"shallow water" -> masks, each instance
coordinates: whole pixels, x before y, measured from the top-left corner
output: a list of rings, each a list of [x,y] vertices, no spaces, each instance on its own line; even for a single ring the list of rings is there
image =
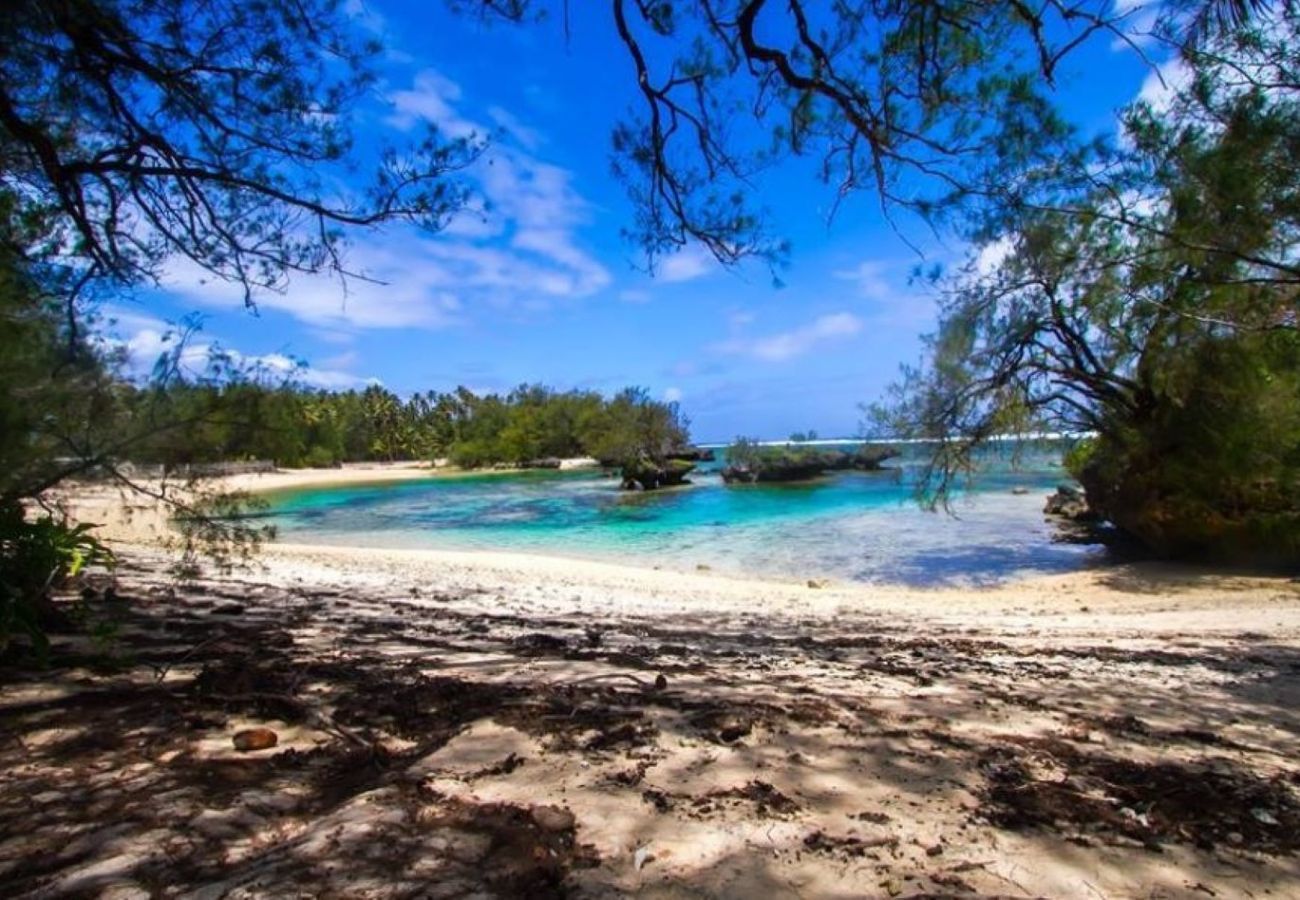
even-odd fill
[[[811,483],[777,486],[724,486],[714,464],[702,466],[688,487],[649,493],[621,492],[616,480],[593,471],[513,473],[439,477],[413,482],[286,491],[271,496],[271,519],[283,541],[393,548],[482,549],[542,553],[686,570],[702,566],[725,572],[793,578],[820,577],[912,584],[991,583],[1025,574],[1074,570],[1100,560],[1098,549],[1054,542],[1054,528],[1042,515],[1043,498],[1062,478],[1058,451],[1038,451],[1017,461],[997,455],[989,458],[975,488],[955,504],[956,517],[919,510],[911,496],[912,463],[905,459],[882,473],[842,473]],[[1012,487],[1028,487],[1029,494],[1013,495]]]

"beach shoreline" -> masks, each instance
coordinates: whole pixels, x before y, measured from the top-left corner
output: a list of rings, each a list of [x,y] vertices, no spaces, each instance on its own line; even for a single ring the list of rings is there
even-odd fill
[[[599,462],[593,458],[578,457],[559,460],[557,468],[516,468],[504,466],[475,469],[462,469],[442,460],[432,462],[414,461],[350,463],[328,468],[277,469],[269,472],[245,473],[214,479],[221,488],[263,494],[302,489],[325,489],[337,487],[376,485],[416,481],[428,478],[447,478],[518,474],[531,471],[568,471],[599,468]]]
[[[238,492],[258,498],[288,491],[391,485],[438,478],[457,478],[491,474],[510,475],[522,471],[517,469],[467,470],[444,464],[416,461],[353,463],[328,468],[279,468],[269,471],[207,477],[193,483],[184,478],[136,480],[134,486],[113,481],[73,481],[46,492],[45,503],[63,510],[73,522],[95,524],[97,535],[112,544],[148,547],[162,543],[175,533],[170,521],[173,514],[159,498],[164,494],[183,502],[201,492],[207,495]],[[585,467],[594,461],[578,459],[564,461],[566,470]]]
[[[260,546],[253,565],[297,571],[300,578],[342,579],[377,587],[386,581],[442,577],[452,572],[461,584],[487,579],[507,590],[542,584],[549,593],[584,585],[605,590],[610,609],[628,611],[632,600],[666,612],[691,610],[683,595],[702,596],[728,610],[745,605],[772,613],[781,608],[825,618],[846,607],[911,616],[985,614],[1004,618],[1062,616],[1071,621],[1110,612],[1133,616],[1145,613],[1191,616],[1198,627],[1233,628],[1232,615],[1215,615],[1253,595],[1300,592],[1300,585],[1282,575],[1228,572],[1181,562],[1093,563],[1068,572],[1023,574],[984,584],[951,583],[922,586],[897,582],[866,582],[814,576],[737,571],[701,565],[689,568],[653,562],[632,562],[570,553],[485,549],[390,548],[303,540],[270,540]],[[96,523],[105,542],[125,553],[152,556],[175,535],[167,513],[156,499],[119,486],[81,484],[64,491],[58,499],[75,521]],[[404,483],[425,479],[480,474],[422,463],[368,463],[328,469],[288,469],[210,479],[209,488],[262,495],[289,490]]]
[[[372,589],[395,584],[437,584],[509,594],[523,589],[535,596],[534,611],[567,616],[597,610],[605,614],[693,614],[703,606],[713,611],[805,618],[813,625],[828,625],[844,613],[890,615],[909,627],[924,628],[927,621],[975,620],[988,627],[1085,629],[1092,628],[1241,630],[1241,616],[1251,609],[1270,612],[1271,630],[1280,636],[1300,639],[1300,585],[1283,575],[1231,573],[1186,564],[1154,562],[1106,565],[1060,574],[1024,576],[993,585],[916,587],[907,585],[749,576],[725,571],[688,571],[555,555],[481,550],[395,549],[274,542],[262,548],[260,562],[270,570],[302,579],[353,583]]]

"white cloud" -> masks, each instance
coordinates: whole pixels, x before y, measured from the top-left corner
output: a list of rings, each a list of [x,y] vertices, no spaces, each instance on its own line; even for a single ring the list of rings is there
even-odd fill
[[[987,276],[992,274],[1010,255],[1014,249],[1014,242],[1011,237],[1005,235],[981,246],[976,256],[975,263],[976,272],[981,276]]]
[[[458,286],[463,289],[471,289],[481,298],[500,307],[544,297],[559,298],[589,296],[609,282],[604,268],[588,266],[575,270],[548,264],[547,260],[507,249],[467,244],[431,241],[423,250],[440,268],[440,283],[447,287]]]
[[[725,353],[749,356],[763,361],[774,362],[784,361],[804,354],[820,343],[849,337],[861,332],[863,325],[862,319],[850,313],[842,312],[821,316],[808,324],[788,331],[750,339],[735,338],[716,345],[716,349]]]
[[[330,274],[294,274],[283,291],[259,291],[253,298],[259,309],[282,311],[316,328],[341,333],[356,330],[419,327],[429,329],[445,327],[459,321],[460,300],[447,289],[456,281],[453,273],[427,253],[426,245],[434,243],[430,239],[393,233],[386,242],[368,241],[349,248],[348,266],[372,280],[350,278],[345,283]],[[169,267],[163,287],[200,307],[228,309],[240,307],[245,299],[241,286],[217,279],[187,260],[176,260]]]
[[[714,268],[715,260],[707,251],[700,247],[693,245],[659,261],[655,276],[664,282],[675,283],[693,280],[707,274]]]
[[[345,0],[343,7],[344,13],[352,19],[357,25],[375,35],[382,36],[387,32],[387,22],[385,17],[364,0]]]
[[[174,352],[179,335],[166,324],[160,323],[158,327],[146,327],[135,331],[125,340],[108,340],[108,345],[122,348],[126,355],[126,367],[128,374],[140,377],[149,375],[164,353]],[[183,370],[193,374],[201,373],[207,365],[213,345],[205,342],[191,342],[186,345],[181,353],[179,365]]]
[[[311,328],[308,332],[318,340],[324,343],[340,345],[344,345],[352,343],[355,338],[355,334],[350,331],[342,331],[329,328]]]
[[[637,304],[643,304],[649,302],[652,298],[651,294],[647,291],[639,289],[624,289],[618,293],[618,298],[622,303]]]
[[[1162,0],[1116,0],[1113,9],[1113,14],[1116,18],[1115,26],[1120,33],[1113,38],[1110,45],[1112,50],[1120,51],[1132,48],[1143,49],[1156,43],[1155,28],[1162,13]]]
[[[510,242],[513,249],[529,251],[544,259],[559,265],[561,276],[558,280],[553,272],[550,281],[560,287],[547,292],[565,296],[587,296],[610,284],[610,276],[606,269],[591,257],[572,243],[571,235],[562,229],[554,228],[518,230]]]
[[[330,357],[319,360],[319,367],[327,369],[340,369],[344,370],[353,368],[360,359],[358,352],[354,350],[349,350]]]
[[[573,173],[533,156],[519,145],[536,143],[541,138],[511,120],[504,109],[490,113],[499,121],[510,122],[509,139],[493,145],[461,175],[478,193],[441,234],[431,235],[408,225],[393,225],[384,230],[360,233],[346,250],[345,266],[364,277],[341,280],[329,274],[292,274],[283,290],[256,292],[253,299],[260,309],[281,311],[340,340],[359,329],[436,329],[462,323],[482,309],[544,310],[557,301],[585,298],[606,288],[613,280],[607,269],[581,245],[577,231],[591,219],[591,207],[573,186]],[[459,84],[428,68],[415,75],[410,88],[389,93],[391,125],[408,130],[427,120],[455,137],[492,132],[457,109],[464,96]],[[171,261],[163,286],[200,307],[236,309],[245,301],[241,287],[213,277],[183,258]]]
[[[663,391],[663,398],[665,402],[680,402],[683,397],[683,393],[681,389],[677,387],[669,387]]]
[[[884,274],[891,268],[891,264],[879,261],[863,261],[853,269],[836,271],[833,274],[837,279],[854,282],[863,297],[869,299],[885,299],[892,295],[893,289]]]
[[[521,146],[530,151],[535,151],[544,141],[543,136],[536,130],[523,124],[516,116],[499,106],[490,106],[487,110],[487,114],[496,124],[500,128],[511,135]]]
[[[480,240],[500,236],[504,227],[502,222],[491,214],[484,199],[480,197],[470,197],[464,206],[452,215],[441,233],[445,236],[470,240]]]
[[[464,173],[480,193],[451,223],[438,241],[430,241],[424,250],[457,275],[446,287],[484,290],[496,305],[508,304],[512,297],[537,305],[537,294],[555,298],[581,298],[608,287],[612,279],[605,267],[581,246],[575,231],[590,220],[591,207],[573,186],[572,172],[541,160],[528,152],[541,144],[542,137],[499,106],[486,111],[512,141],[496,142]],[[389,123],[408,130],[425,119],[455,137],[489,134],[493,129],[464,116],[456,109],[464,96],[459,84],[428,68],[415,77],[412,89],[389,94],[394,110]]]
[[[273,376],[288,378],[308,386],[329,390],[343,390],[379,383],[377,379],[365,379],[348,372],[335,369],[323,368],[310,365],[281,354],[268,354],[260,356],[245,356],[234,352],[235,360],[244,365],[260,369]]]
[[[427,122],[453,138],[462,138],[484,134],[486,130],[458,114],[453,104],[462,98],[461,86],[432,69],[426,69],[416,74],[411,89],[393,91],[387,97],[395,112],[388,117],[388,123],[401,130],[411,130],[423,122]]]
[[[351,352],[323,361],[320,366],[312,366],[281,353],[250,355],[191,336],[181,352],[179,367],[186,375],[199,376],[205,373],[213,353],[219,349],[237,366],[247,369],[257,369],[274,377],[289,377],[308,386],[329,389],[348,389],[375,382],[347,371],[357,360],[356,354]],[[181,329],[151,316],[117,308],[107,310],[109,322],[106,335],[99,339],[106,349],[121,349],[125,355],[126,374],[138,378],[147,377],[164,353],[173,353],[181,336]]]
[[[1149,72],[1143,82],[1137,99],[1148,104],[1156,111],[1162,111],[1168,108],[1176,92],[1188,86],[1192,79],[1191,70],[1180,57],[1175,56],[1158,65],[1155,69]]]
[[[933,323],[934,300],[912,284],[897,286],[888,275],[903,268],[906,263],[872,260],[860,262],[855,268],[833,272],[835,278],[855,284],[860,297],[867,302],[863,306],[864,322],[870,322],[873,327],[886,327],[916,332],[924,330]]]

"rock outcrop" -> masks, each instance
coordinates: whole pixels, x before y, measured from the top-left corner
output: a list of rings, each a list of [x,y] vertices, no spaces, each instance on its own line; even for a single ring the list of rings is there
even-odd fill
[[[1058,485],[1056,492],[1048,497],[1044,509],[1044,514],[1060,517],[1070,521],[1081,522],[1089,522],[1094,521],[1098,518],[1089,505],[1083,492],[1071,485]]]
[[[828,451],[822,454],[828,458],[826,469],[832,471],[850,470],[865,471],[876,471],[884,468],[883,463],[888,460],[900,456],[899,452],[892,447],[862,446],[853,451]]]
[[[820,458],[799,459],[795,458],[784,458],[727,466],[720,472],[725,483],[774,483],[808,480],[824,475],[828,468]]]
[[[884,461],[899,455],[893,448],[864,446],[851,451],[795,449],[786,447],[767,448],[748,454],[742,459],[722,470],[721,474],[725,483],[776,483],[809,480],[833,471],[876,471],[882,469]]]
[[[623,465],[621,471],[622,487],[627,490],[652,490],[689,483],[686,479],[687,475],[697,467],[693,462],[669,458],[662,461],[653,460],[646,457],[641,457]]]

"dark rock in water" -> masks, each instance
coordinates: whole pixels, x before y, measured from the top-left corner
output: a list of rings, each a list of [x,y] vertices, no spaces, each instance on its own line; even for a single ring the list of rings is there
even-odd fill
[[[825,474],[826,468],[819,460],[801,461],[790,460],[757,465],[745,465],[729,466],[720,471],[725,484],[739,483],[785,482],[809,480]]]
[[[621,476],[623,488],[629,490],[651,490],[688,483],[685,477],[695,468],[695,464],[686,460],[668,459],[661,462],[644,457],[623,464]]]
[[[1011,494],[1019,496],[1025,495],[1029,493],[1029,488],[1022,486],[1016,486],[1011,489]]]
[[[826,468],[831,471],[853,470],[862,471],[876,471],[882,469],[884,461],[900,456],[898,451],[890,447],[864,446],[852,451],[827,451],[822,454],[826,461]]]
[[[481,467],[496,471],[509,471],[539,469],[561,469],[563,460],[553,457],[546,457],[518,462],[497,462]]]
[[[1069,520],[1082,522],[1093,521],[1098,517],[1090,508],[1084,495],[1080,490],[1072,486],[1063,484],[1058,486],[1057,491],[1048,497],[1043,512],[1048,515],[1058,516]]]

